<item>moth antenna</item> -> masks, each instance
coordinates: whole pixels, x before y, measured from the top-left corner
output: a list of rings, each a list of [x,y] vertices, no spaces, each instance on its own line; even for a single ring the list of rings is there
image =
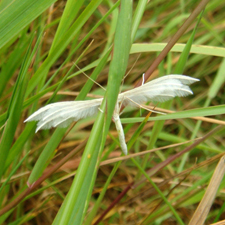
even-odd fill
[[[83,69],[79,68],[79,66],[75,64],[74,64],[78,69],[79,70],[84,74],[82,75],[84,75],[94,83],[104,90],[105,92],[106,90],[104,87],[94,80],[83,71],[81,70]]]
[[[127,72],[122,80],[120,91],[121,94],[121,89],[123,85],[126,78],[132,70],[140,57],[141,54],[140,53],[132,66],[128,72]],[[121,107],[120,106],[120,108],[121,108]]]
[[[123,86],[124,81],[129,74],[133,69],[137,62],[140,57],[141,54],[140,53],[134,63],[130,69],[126,74],[123,79],[122,84]]]

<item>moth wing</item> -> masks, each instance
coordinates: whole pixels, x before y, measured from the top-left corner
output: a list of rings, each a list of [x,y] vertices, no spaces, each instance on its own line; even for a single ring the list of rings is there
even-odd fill
[[[49,129],[49,128],[58,126],[59,127],[65,127],[71,123],[71,122],[80,120],[80,119],[92,116],[98,112],[98,109],[101,104],[102,100],[103,99],[92,99],[94,100],[79,101],[75,101],[59,102],[50,104],[43,107],[38,110],[25,120],[24,122],[37,121],[38,121],[37,125],[36,132],[41,129]]]
[[[143,85],[131,90],[125,92],[120,94],[118,100],[119,98],[119,102],[121,102],[125,105],[130,105],[135,106],[135,102],[140,104],[148,101],[152,101],[163,102],[171,99],[177,96],[179,97],[183,97],[188,95],[193,94],[192,90],[187,86],[195,82],[199,81],[198,79],[183,75],[168,75],[153,80]]]

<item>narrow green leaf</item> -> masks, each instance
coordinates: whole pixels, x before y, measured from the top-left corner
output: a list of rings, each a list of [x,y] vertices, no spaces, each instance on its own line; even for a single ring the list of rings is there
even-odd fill
[[[31,124],[28,124],[19,137],[16,141],[11,148],[7,159],[5,165],[5,169],[4,167],[5,171],[13,161],[14,160],[16,156],[20,155],[23,150],[23,147],[24,145],[27,141],[30,136],[33,135],[33,134],[35,130],[35,124],[33,123],[29,123]]]
[[[118,20],[115,36],[113,55],[112,61],[111,61],[109,70],[108,85],[109,83],[107,90],[107,122],[110,122],[112,116],[119,92],[121,83],[126,71],[129,55],[131,44],[131,33],[132,11],[132,1],[128,0],[126,1],[121,1],[121,9]]]
[[[128,143],[127,144],[128,149],[130,149],[133,145],[139,136],[146,123],[148,122],[148,119],[151,114],[151,112],[149,112],[147,116],[145,118],[141,123],[138,128],[132,136]]]
[[[192,44],[193,43],[196,31],[196,30],[204,12],[203,10],[198,19],[198,21],[188,41],[186,45],[185,46],[184,50],[183,50],[178,62],[177,62],[174,72],[174,74],[183,74],[184,69],[189,56]]]
[[[10,5],[9,3],[2,11],[0,8],[0,49],[12,39],[18,35],[21,30],[29,24],[56,1],[57,0],[40,0],[36,1],[30,0],[15,0],[17,1],[12,1]]]
[[[214,96],[215,98],[222,85],[224,85],[225,79],[224,70],[225,72],[225,59],[223,59],[219,69],[215,78],[211,86],[210,87],[208,94],[208,96],[210,100],[214,98]]]
[[[101,142],[102,130],[104,119],[104,114],[100,111],[95,122],[90,135],[84,152],[83,153],[81,161],[78,168],[77,173],[74,180],[69,192],[66,197],[53,223],[54,225],[58,224],[81,224],[85,213],[85,205],[89,201],[91,192],[90,191],[93,187],[93,182],[95,178],[97,171],[96,166],[98,162],[100,144]],[[101,110],[105,111],[106,102],[104,99],[101,108]],[[76,222],[74,221],[72,223],[71,218],[73,218],[76,214]],[[73,215],[75,208],[79,210]],[[85,183],[85,187],[83,186]]]
[[[76,17],[81,7],[84,2],[84,0],[68,0],[66,3],[66,5],[57,30],[50,50],[49,53],[50,54],[59,41],[66,32]]]
[[[194,40],[197,24],[194,30],[193,30],[191,38],[189,39],[182,52],[178,62],[175,68],[175,69],[174,73],[177,74],[182,74],[182,73],[184,69],[189,55],[193,40]],[[153,128],[153,135],[152,135],[148,145],[148,149],[152,149],[155,144],[158,138],[160,132],[162,131],[163,127],[165,121],[163,119],[159,121],[156,121]],[[170,108],[172,104],[172,100],[169,101],[162,104],[163,109],[164,108]],[[147,154],[144,159],[142,164],[144,169],[146,167],[149,156],[149,154]],[[161,117],[159,116],[158,116],[154,118]],[[171,65],[171,63],[168,64]]]
[[[150,121],[155,121],[173,119],[181,119],[195,117],[208,116],[212,116],[225,114],[225,105],[217,105],[219,106],[215,106],[204,108],[200,108],[188,110],[183,111],[169,114],[165,115],[161,115],[156,117],[151,117],[147,120]],[[128,118],[124,119],[121,119],[122,123],[134,123],[143,121],[143,118]]]
[[[30,185],[38,179],[48,165],[47,161],[48,162],[54,155],[54,152],[57,148],[59,144],[67,129],[68,128],[57,128],[53,134],[51,138],[45,147],[38,159],[28,179],[28,182]]]
[[[97,170],[98,161],[95,157],[99,156],[100,152],[99,148],[102,137],[102,130],[104,118],[104,113],[103,115],[100,111],[94,125],[86,147],[82,157],[82,159],[78,168],[77,174],[70,190],[53,224],[82,224],[82,223],[92,191]],[[129,53],[130,47],[130,41],[132,14],[132,0],[122,0],[121,2],[120,15],[119,15],[114,44],[114,52],[112,61],[110,65],[109,78],[109,82],[112,81],[116,81],[116,85],[112,85],[112,83],[109,84],[117,89],[112,89],[108,92],[113,94],[116,99],[113,99],[111,96],[107,95],[107,107],[110,103],[110,113],[107,109],[107,118],[104,131],[104,135],[103,139],[102,144],[104,144],[106,136],[111,120],[112,115],[117,98],[119,90],[120,83],[124,74],[125,74]],[[116,64],[116,68],[112,66],[121,60],[118,65],[122,65],[122,69],[117,66]],[[105,97],[102,104],[106,105]],[[90,161],[90,156],[94,162],[92,164]],[[114,93],[116,90],[117,94],[115,96]],[[113,76],[117,76],[114,80]],[[128,26],[130,28],[124,28]],[[125,29],[128,32],[124,32]],[[75,210],[79,208],[79,211]],[[104,110],[105,108],[100,107]],[[92,151],[96,151],[95,153]],[[83,186],[85,183],[85,187]]]
[[[146,6],[148,2],[148,0],[141,0],[143,1],[138,1],[138,3],[134,13],[132,24],[132,31],[131,36],[132,44],[135,39],[135,36],[139,27],[140,23],[144,13]]]
[[[225,57],[225,48],[223,47],[200,45],[192,45],[191,50],[190,48],[190,53],[194,53],[196,54],[214,56],[221,57]],[[144,43],[143,44],[137,43],[139,44],[133,44],[131,49],[130,54],[145,52],[160,52],[164,49],[167,44],[168,43],[152,43],[148,44]],[[186,46],[187,45],[178,43],[174,45],[174,46],[171,50],[171,52],[182,52]]]
[[[62,53],[75,36],[80,30],[84,24],[90,17],[92,14],[96,9],[98,7],[102,0],[98,0],[94,1],[91,1],[74,23],[66,33],[60,40],[59,42],[52,51],[51,53],[39,68],[30,81],[27,93],[28,96],[31,93],[41,80],[46,79],[46,74],[49,69],[56,60]]]
[[[16,172],[23,162],[27,157],[29,153],[28,151],[26,154],[20,161],[12,171],[11,171],[6,180],[2,185],[0,188],[0,194],[1,192],[5,186],[9,182],[11,178]]]
[[[22,32],[21,36],[15,48],[10,55],[9,58],[5,58],[4,62],[2,58],[1,63],[1,73],[0,92],[0,96],[1,96],[6,87],[7,84],[10,79],[13,75],[15,71],[19,68],[22,63],[23,57],[27,49],[28,44],[29,46],[30,37],[32,34],[28,36],[27,34],[27,30],[24,31],[26,32]]]
[[[179,223],[179,224],[184,225],[184,224],[178,213],[177,214],[176,210],[164,195],[160,189],[152,180],[149,176],[143,169],[141,165],[139,165],[139,164],[136,160],[132,158],[132,160],[137,167],[145,177],[158,193],[163,200],[172,212],[176,218]]]
[[[26,89],[28,80],[28,76],[27,78],[26,73],[22,68],[18,77],[17,82],[15,86],[13,95],[12,95],[10,107],[9,107],[7,115],[8,118],[3,133],[0,145],[0,165],[1,163],[0,172],[0,178],[3,174],[4,170],[4,166],[8,156],[10,147],[11,147],[16,129],[19,122],[20,117],[21,113]],[[27,61],[28,53],[27,53],[24,64],[25,63],[30,63],[28,62]]]
[[[54,152],[61,140],[65,133],[67,129],[67,128],[63,129],[59,128],[57,128],[53,134],[47,145],[45,147],[38,159],[32,171],[28,180],[28,183],[32,184],[34,182],[38,179],[48,165],[49,160],[54,156]],[[93,72],[91,77],[92,79],[96,79],[98,75],[104,67],[107,61],[108,56],[110,52],[107,53],[107,54],[100,59],[100,62]],[[89,80],[88,80],[77,97],[76,100],[83,100],[86,96],[93,85],[93,81]],[[59,81],[56,91],[55,91],[50,99],[52,99],[57,91],[61,85],[61,84],[66,78],[69,74],[69,73],[72,68],[71,68],[67,74],[66,74],[61,83]],[[78,63],[78,62],[79,61],[75,62]],[[40,95],[40,94],[41,93],[37,94]],[[73,67],[75,66],[74,64]]]

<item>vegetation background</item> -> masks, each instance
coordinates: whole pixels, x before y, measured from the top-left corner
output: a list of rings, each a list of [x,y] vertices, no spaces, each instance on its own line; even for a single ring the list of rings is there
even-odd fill
[[[1,179],[0,196],[0,224],[166,224],[224,224],[225,193],[224,134],[225,94],[224,90],[225,76],[225,47],[224,43],[225,29],[225,2],[218,0],[187,0],[156,1],[106,0],[70,0],[66,1],[46,0],[1,0],[0,5],[0,133],[0,175]],[[141,83],[143,72],[148,80],[168,74],[185,74],[201,80],[197,83],[191,86],[194,95],[160,104],[152,103],[148,105],[163,109],[168,115],[150,115],[148,111],[131,108],[125,109],[121,116],[129,152],[128,156],[121,155],[117,134],[111,119],[118,93],[133,88]],[[105,96],[101,108],[105,113],[99,112],[97,116],[84,119],[66,128],[57,128],[35,132],[36,122],[27,123],[23,122],[30,114],[46,104],[59,101],[92,99]],[[106,92],[83,74],[85,73],[106,88]]]

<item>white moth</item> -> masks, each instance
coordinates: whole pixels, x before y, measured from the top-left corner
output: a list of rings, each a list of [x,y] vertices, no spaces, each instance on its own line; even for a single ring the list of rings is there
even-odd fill
[[[116,106],[114,112],[113,117],[118,133],[120,143],[122,151],[126,156],[127,152],[127,148],[124,134],[122,125],[120,120],[119,113],[119,104],[135,106],[135,108],[139,104],[149,101],[163,102],[173,98],[177,96],[183,97],[194,93],[191,90],[188,85],[189,85],[200,80],[198,79],[187,76],[181,75],[168,75],[153,80],[143,85],[125,92],[119,94]],[[68,126],[71,122],[79,120],[93,115],[97,113],[103,99],[103,98],[90,100],[80,101],[71,101],[54,103],[44,106],[35,112],[23,122],[38,121],[37,125],[36,132],[42,129],[48,129],[52,127],[64,127]]]

